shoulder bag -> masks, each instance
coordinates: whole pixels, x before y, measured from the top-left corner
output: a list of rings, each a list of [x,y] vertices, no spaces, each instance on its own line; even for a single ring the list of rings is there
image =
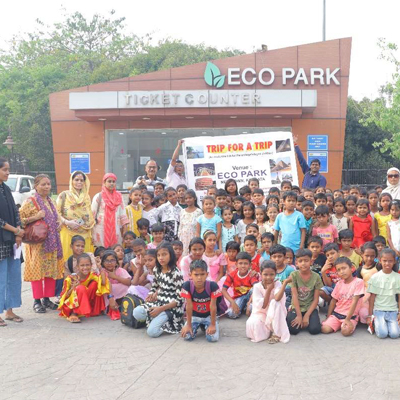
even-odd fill
[[[24,230],[24,235],[22,241],[29,244],[35,244],[44,242],[47,237],[48,233],[48,226],[46,222],[42,219],[34,222],[27,225]],[[31,198],[32,201],[38,211],[41,211],[35,199]]]

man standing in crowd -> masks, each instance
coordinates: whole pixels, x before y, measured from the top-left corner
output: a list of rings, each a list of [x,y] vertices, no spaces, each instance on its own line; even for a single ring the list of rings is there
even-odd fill
[[[184,141],[179,139],[177,146],[172,156],[171,162],[168,168],[166,177],[167,185],[176,189],[178,185],[183,184],[187,186],[187,181],[184,175],[184,166],[182,161],[178,159],[179,151]]]
[[[147,185],[147,190],[152,191],[154,191],[154,187],[156,183],[161,183],[165,184],[164,180],[156,175],[159,168],[158,167],[157,162],[153,160],[149,160],[145,165],[145,170],[146,174],[137,178],[136,183],[137,186],[143,185]]]
[[[315,159],[311,160],[310,166],[308,165],[306,160],[303,155],[297,143],[298,139],[298,136],[293,136],[293,139],[295,148],[295,152],[300,165],[304,175],[304,178],[302,184],[302,188],[314,189],[320,186],[325,187],[327,183],[325,177],[319,173],[320,168],[321,164],[319,159]]]

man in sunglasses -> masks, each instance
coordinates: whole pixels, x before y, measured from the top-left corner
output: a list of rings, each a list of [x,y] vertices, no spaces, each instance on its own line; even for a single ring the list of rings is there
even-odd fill
[[[301,188],[314,189],[320,186],[325,187],[327,183],[325,177],[319,173],[320,168],[321,164],[319,159],[315,159],[311,160],[310,167],[307,163],[297,143],[298,140],[298,136],[293,136],[293,140],[295,148],[296,155],[303,172],[304,176],[303,183]]]
[[[150,191],[154,192],[154,187],[156,183],[161,183],[165,184],[164,180],[156,175],[159,168],[156,161],[152,160],[149,160],[145,165],[145,170],[146,174],[137,178],[136,183],[137,186],[143,185],[147,186],[147,190]]]
[[[396,199],[400,200],[400,170],[394,167],[391,167],[387,172],[387,188],[386,188],[381,192],[384,193],[389,193],[392,197],[392,199]]]

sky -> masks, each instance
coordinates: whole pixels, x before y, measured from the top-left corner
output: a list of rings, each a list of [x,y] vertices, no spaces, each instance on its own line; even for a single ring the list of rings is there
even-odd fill
[[[140,36],[149,33],[157,40],[167,37],[179,39],[191,44],[203,43],[220,49],[235,48],[251,53],[265,43],[269,49],[275,49],[322,41],[322,9],[323,0],[266,0],[260,1],[218,0],[206,0],[198,1],[176,0],[129,1],[125,0],[66,0],[62,2],[55,0],[22,0],[2,2],[0,20],[0,47],[4,48],[13,35],[31,31],[35,28],[37,18],[49,25],[62,20],[62,7],[70,13],[78,11],[89,19],[95,13],[105,15],[113,8],[118,17],[126,17],[127,30]],[[380,50],[377,44],[379,37],[400,45],[400,32],[398,21],[400,0],[326,0],[326,40],[348,37],[353,37],[349,91],[349,95],[360,101],[363,97],[375,98],[378,94],[379,87],[390,80],[395,67],[386,61],[379,59]]]

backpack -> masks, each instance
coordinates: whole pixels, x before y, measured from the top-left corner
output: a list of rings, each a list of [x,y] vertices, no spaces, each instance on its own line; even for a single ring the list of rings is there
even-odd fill
[[[221,315],[225,314],[228,309],[228,306],[223,296],[221,296],[217,298],[217,315],[221,316]],[[211,296],[211,282],[207,279],[205,285],[205,290],[207,294],[207,295]],[[190,292],[191,296],[193,296],[195,289],[194,284],[192,280],[190,280]]]
[[[138,306],[144,303],[143,299],[135,295],[128,294],[122,299],[121,308],[121,323],[135,329],[138,329],[146,326],[146,322],[137,321],[133,316],[133,310]]]

